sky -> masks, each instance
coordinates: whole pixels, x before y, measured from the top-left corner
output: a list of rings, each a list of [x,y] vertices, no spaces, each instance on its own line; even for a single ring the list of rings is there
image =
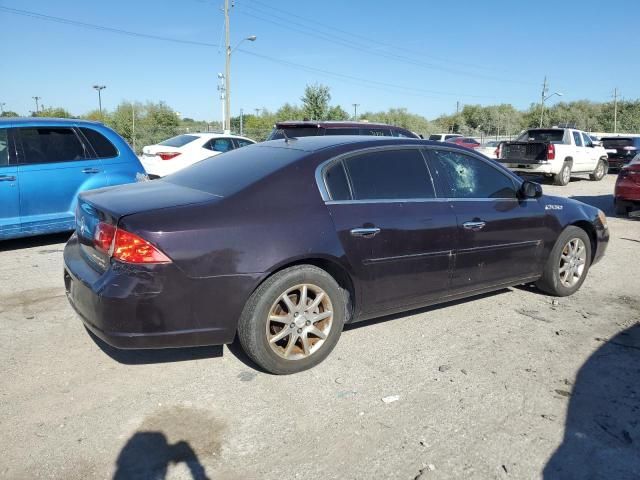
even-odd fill
[[[501,1],[337,0],[235,0],[231,15],[231,42],[234,46],[249,35],[257,35],[256,42],[242,42],[231,56],[231,113],[253,113],[256,108],[275,110],[286,102],[299,104],[306,85],[317,82],[331,87],[332,101],[352,113],[355,102],[359,112],[385,110],[395,106],[431,118],[455,111],[457,101],[460,105],[510,103],[522,109],[539,100],[544,76],[548,78],[550,92],[563,92],[562,101],[585,99],[599,102],[610,101],[615,87],[626,100],[640,98],[640,38],[632,22],[640,16],[640,3],[627,0]],[[97,94],[92,85],[103,84],[103,108],[112,109],[122,101],[164,101],[183,116],[211,121],[221,119],[217,72],[224,72],[222,0],[0,0],[0,43],[4,51],[0,71],[0,101],[6,109],[25,115],[36,108],[32,96],[40,96],[45,107],[63,107],[77,115],[97,108]],[[15,14],[15,9],[49,17]],[[80,26],[60,19],[103,27]]]

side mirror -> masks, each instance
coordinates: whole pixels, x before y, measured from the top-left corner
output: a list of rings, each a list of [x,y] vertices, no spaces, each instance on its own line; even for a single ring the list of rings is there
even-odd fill
[[[592,146],[594,147],[598,147],[602,146],[602,142],[600,141],[592,141]]]
[[[542,186],[537,183],[529,181],[524,181],[521,186],[519,191],[521,198],[537,198],[541,197],[543,193]]]

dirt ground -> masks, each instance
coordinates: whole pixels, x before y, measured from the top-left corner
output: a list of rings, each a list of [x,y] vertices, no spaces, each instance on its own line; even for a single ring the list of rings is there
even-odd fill
[[[0,479],[103,479],[107,478],[234,479],[439,479],[640,478],[640,221],[614,217],[611,202],[615,175],[598,182],[576,179],[567,187],[544,186],[545,192],[571,196],[604,209],[608,216],[612,239],[605,259],[592,269],[582,289],[572,297],[555,300],[527,287],[508,289],[489,295],[362,324],[345,331],[336,349],[323,364],[302,374],[280,377],[259,373],[232,347],[146,352],[117,352],[91,339],[66,301],[62,279],[62,253],[65,235],[2,243],[0,251]],[[382,398],[398,396],[396,401],[384,402]]]

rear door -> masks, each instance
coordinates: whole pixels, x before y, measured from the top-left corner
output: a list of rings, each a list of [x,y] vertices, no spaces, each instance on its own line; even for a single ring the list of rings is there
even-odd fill
[[[15,151],[12,139],[12,129],[0,129],[0,238],[9,238],[17,235],[20,229],[19,206],[19,188],[17,168],[13,161],[15,157]]]
[[[516,193],[517,186],[514,179],[492,162],[455,150],[433,148],[429,151],[431,155],[429,166],[437,181],[439,195],[446,198],[453,208],[457,221],[457,245],[455,265],[451,286],[451,294],[469,293],[537,275],[541,269],[541,256],[545,239],[551,236],[546,224],[545,211],[537,199],[519,200]]]
[[[588,170],[589,162],[587,153],[580,132],[573,130],[571,132],[572,138],[574,145],[573,162],[572,171],[577,172],[583,172]]]
[[[18,172],[20,180],[20,208],[21,230],[26,233],[45,233],[49,231],[61,231],[74,228],[74,213],[78,191],[106,186],[106,180],[100,160],[93,158],[91,151],[80,138],[72,126],[39,127],[16,128],[16,139],[20,146]]]
[[[435,190],[422,153],[418,148],[395,147],[374,149],[351,155],[327,166],[324,177],[330,197],[327,204],[348,260],[360,282],[360,311],[366,314],[426,303],[447,294],[456,230],[456,219],[449,206],[435,198]]]

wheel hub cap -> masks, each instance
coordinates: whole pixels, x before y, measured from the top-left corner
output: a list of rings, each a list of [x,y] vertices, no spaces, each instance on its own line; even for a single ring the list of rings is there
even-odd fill
[[[585,269],[587,249],[582,239],[575,238],[568,241],[563,248],[560,258],[558,270],[560,281],[565,287],[573,287],[581,279]]]

